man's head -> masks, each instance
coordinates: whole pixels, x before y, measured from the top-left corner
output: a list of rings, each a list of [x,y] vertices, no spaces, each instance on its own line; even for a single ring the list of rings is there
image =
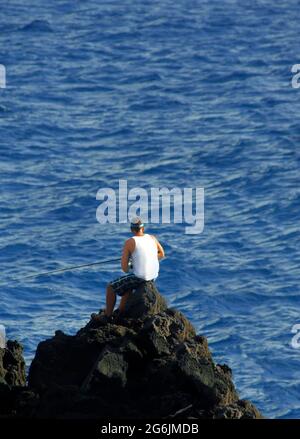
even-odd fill
[[[144,224],[140,217],[136,217],[131,220],[130,228],[132,232],[132,233],[137,234],[143,234],[144,232]]]

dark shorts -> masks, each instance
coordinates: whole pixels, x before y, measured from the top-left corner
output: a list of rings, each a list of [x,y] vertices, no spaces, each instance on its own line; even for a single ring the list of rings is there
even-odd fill
[[[115,294],[122,296],[127,292],[137,288],[139,286],[147,282],[154,282],[152,281],[146,281],[136,276],[132,273],[128,274],[120,277],[109,283],[111,286]]]

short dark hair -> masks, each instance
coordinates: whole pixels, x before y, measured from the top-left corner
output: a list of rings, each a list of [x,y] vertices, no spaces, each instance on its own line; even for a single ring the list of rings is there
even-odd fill
[[[132,231],[138,231],[144,227],[144,224],[142,220],[140,219],[142,218],[137,217],[132,220],[131,219],[131,223],[130,227]]]

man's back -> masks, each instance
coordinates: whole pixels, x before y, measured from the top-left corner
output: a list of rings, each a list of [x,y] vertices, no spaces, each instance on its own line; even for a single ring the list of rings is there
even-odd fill
[[[157,278],[159,270],[159,264],[158,257],[157,244],[155,240],[150,234],[145,234],[141,236],[132,236],[135,242],[135,246],[134,250],[131,255],[133,266],[133,272],[136,276],[145,280],[152,280]]]

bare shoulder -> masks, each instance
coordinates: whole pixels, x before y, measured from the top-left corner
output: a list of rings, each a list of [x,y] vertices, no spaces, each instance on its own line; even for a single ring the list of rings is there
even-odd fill
[[[158,241],[158,239],[153,235],[148,235],[152,237],[150,238],[153,238],[157,243]]]
[[[134,249],[135,245],[135,239],[134,241],[133,237],[130,238],[125,241],[124,247],[128,249],[129,250],[130,250]]]

